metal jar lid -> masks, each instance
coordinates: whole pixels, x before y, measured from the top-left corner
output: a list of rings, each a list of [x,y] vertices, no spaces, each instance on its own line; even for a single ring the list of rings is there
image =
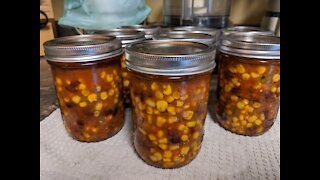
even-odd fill
[[[275,36],[255,35],[241,35],[232,34],[225,36],[221,41],[221,42],[219,50],[220,51],[227,54],[244,57],[262,59],[280,59],[280,38]]]
[[[155,25],[133,25],[129,26],[122,26],[121,29],[134,29],[139,31],[143,31],[145,34],[145,38],[148,39],[152,39],[154,34],[158,34],[158,33],[160,29],[160,27]]]
[[[162,34],[154,35],[154,39],[157,40],[165,40],[167,39],[177,41],[186,41],[197,42],[209,45],[214,45],[215,41],[215,37],[211,35],[207,34],[200,33],[196,33],[184,31],[173,31],[166,33]]]
[[[127,68],[138,72],[155,75],[176,76],[188,75],[197,74],[205,72],[212,70],[215,66],[215,49],[211,46],[204,44],[195,42],[181,41],[173,41],[175,40],[167,41],[150,40],[135,44],[133,44],[128,46],[125,51],[126,63]]]
[[[115,37],[111,36],[97,35],[78,35],[74,36],[70,36],[58,38],[51,40],[44,43],[45,58],[49,61],[60,62],[85,62],[94,61],[114,57],[120,55],[123,51],[121,46],[121,42]]]
[[[175,27],[170,31],[186,31],[195,33],[199,33],[208,34],[214,36],[217,34],[218,30],[213,28],[202,27],[192,26],[178,26],[180,27]]]
[[[100,34],[110,36],[114,36],[121,41],[122,45],[122,47],[124,47],[129,44],[134,43],[140,42],[145,40],[145,33],[141,31],[138,31],[134,29],[123,29],[119,28],[119,29],[99,30],[94,30],[88,31],[88,33],[93,34]]]
[[[236,26],[232,27],[221,29],[221,36],[224,36],[232,33],[233,34],[241,35],[241,34],[264,35],[273,35],[275,34],[271,31],[267,31],[257,27],[245,26]]]

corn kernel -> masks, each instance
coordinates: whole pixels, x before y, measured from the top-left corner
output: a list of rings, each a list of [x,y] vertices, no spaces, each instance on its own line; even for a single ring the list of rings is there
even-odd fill
[[[259,126],[260,125],[262,124],[262,121],[258,119],[259,120],[255,120],[254,123]]]
[[[161,140],[160,138],[158,142],[164,144],[168,143],[168,142],[167,138],[161,138]]]
[[[176,91],[175,91],[172,96],[173,96],[174,99],[179,99],[180,97],[180,93]]]
[[[163,150],[166,150],[167,149],[167,145],[165,144],[161,144],[157,145]]]
[[[277,90],[277,89],[274,85],[271,89],[271,92],[275,93]]]
[[[252,72],[250,73],[252,78],[258,78],[260,75],[258,73]]]
[[[232,126],[236,127],[240,126],[240,123],[232,123]]]
[[[265,115],[262,113],[261,112],[260,118],[262,121],[265,120]]]
[[[233,122],[236,122],[240,120],[236,117],[234,117],[232,118]]]
[[[95,133],[96,133],[98,129],[96,128],[92,128],[92,132]]]
[[[173,161],[177,162],[181,161],[181,157],[177,156],[174,156],[173,159]]]
[[[196,125],[196,121],[189,121],[191,122],[187,122],[186,125],[188,127],[194,127]]]
[[[230,92],[232,88],[231,86],[227,85],[224,87],[224,89],[226,92]]]
[[[153,107],[155,107],[156,106],[154,101],[152,99],[148,98],[147,98],[145,102],[148,106]]]
[[[247,124],[247,121],[241,121],[241,125],[244,126],[248,125]]]
[[[144,135],[148,134],[145,132],[147,131],[145,131],[141,128],[140,127],[138,128],[140,132]]]
[[[239,118],[240,121],[244,120],[244,116],[242,115],[240,115]]]
[[[229,67],[228,70],[233,73],[237,73],[237,69],[233,67]]]
[[[158,110],[161,112],[165,112],[168,106],[168,103],[166,101],[162,100],[158,101],[157,101],[156,105]]]
[[[167,85],[165,89],[164,87],[163,94],[168,95],[170,95],[172,92],[171,85]]]
[[[81,107],[86,107],[87,105],[87,103],[85,102],[80,102],[79,105]]]
[[[242,102],[238,102],[237,105],[238,110],[239,109],[243,109],[244,107],[244,103]]]
[[[157,119],[156,125],[160,127],[166,122],[166,119],[160,116],[158,116]]]
[[[174,115],[176,114],[175,107],[173,106],[168,106],[167,110],[169,114]]]
[[[182,115],[182,117],[186,120],[190,120],[193,116],[194,112],[189,110],[190,111],[184,111]]]
[[[113,96],[115,92],[113,89],[110,89],[108,93],[109,96]]]
[[[250,128],[254,125],[251,123],[247,123],[246,127],[249,128]]]
[[[126,79],[126,80],[123,81],[123,83],[124,87],[128,87],[130,83],[130,81]]]
[[[160,113],[161,112],[156,109],[154,111],[155,116],[156,115],[159,115]]]
[[[168,123],[171,123],[169,124],[174,123],[178,121],[178,118],[175,116],[170,116],[168,119]]]
[[[158,160],[162,160],[162,156],[161,153],[157,152],[155,152],[154,155]]]
[[[101,78],[104,79],[106,75],[106,72],[102,72],[100,75]]]
[[[261,89],[262,88],[262,84],[260,82],[254,86],[254,89]]]
[[[71,100],[69,98],[65,97],[64,100],[65,102],[69,102]]]
[[[108,121],[111,121],[112,119],[112,115],[108,115],[104,118]]]
[[[160,138],[163,137],[164,133],[162,130],[160,130],[157,132],[157,136]]]
[[[147,114],[148,114],[152,115],[153,113],[153,109],[152,108],[148,106],[146,110],[147,110]]]
[[[238,82],[235,84],[237,88],[238,87],[241,85],[240,82]]]
[[[149,157],[151,161],[159,161],[155,156],[151,155]]]
[[[147,117],[147,122],[150,124],[152,124],[152,117],[153,116],[149,115]]]
[[[113,74],[107,74],[106,76],[106,80],[107,82],[111,82],[113,79]]]
[[[101,92],[100,97],[103,101],[104,100],[107,99],[108,95],[107,96],[107,92],[103,91],[105,92]]]
[[[90,138],[91,137],[90,134],[86,133],[84,133],[85,138]]]
[[[238,82],[238,79],[236,78],[232,78],[231,81],[235,86]]]
[[[280,75],[279,74],[275,74],[272,78],[272,81],[275,83],[279,81],[280,79]]]
[[[73,98],[72,96],[72,101],[77,104],[80,102],[81,98],[80,96],[74,96]]]
[[[245,80],[249,80],[250,79],[250,75],[251,74],[246,73],[242,74],[242,79]]]
[[[248,108],[248,112],[252,113],[254,110],[254,108],[250,107]]]
[[[121,62],[121,66],[122,68],[126,68],[126,66],[124,62]]]
[[[182,147],[180,153],[182,154],[180,155],[184,155],[188,154],[190,148],[187,146],[186,147]]]
[[[179,145],[170,145],[169,148],[172,152],[173,151],[179,149]]]
[[[94,117],[99,117],[100,113],[100,111],[95,111],[94,113]]]
[[[258,73],[261,75],[265,73],[266,69],[265,67],[261,66],[260,65],[257,69]]]
[[[230,110],[226,110],[226,114],[228,115],[232,115],[232,111]]]
[[[159,87],[154,81],[151,85],[151,89],[154,91],[158,89]]]
[[[248,99],[244,99],[243,102],[245,105],[248,105],[249,103]]]
[[[101,104],[103,103],[97,103],[95,107],[95,110],[100,111],[101,110],[103,105]]]
[[[176,103],[177,108],[178,107],[182,107],[184,103],[182,102],[184,101],[179,101],[179,99]]]
[[[253,104],[254,109],[255,108],[260,108],[261,106],[261,104],[256,102]]]
[[[157,140],[156,139],[156,138],[153,134],[149,134],[148,136],[151,141]]]
[[[83,96],[87,96],[91,93],[87,90],[82,90],[81,93]]]
[[[122,72],[122,77],[127,77],[127,72]]]
[[[174,98],[171,96],[167,96],[166,99],[167,102],[170,103],[174,101]]]
[[[66,84],[69,85],[71,84],[71,81],[70,80],[66,80]]]
[[[56,84],[58,85],[62,85],[63,84],[61,79],[57,77],[56,80]]]
[[[243,65],[242,64],[238,64],[236,67],[238,72],[242,74],[243,73],[245,73],[245,69]]]
[[[160,91],[156,91],[155,94],[156,98],[159,99],[163,99],[164,96],[162,92]]]
[[[97,101],[97,95],[93,93],[92,93],[88,95],[88,101],[92,103],[92,102]]]
[[[257,116],[255,115],[253,115],[249,117],[248,120],[250,122],[255,122],[253,121],[257,120]]]
[[[170,158],[172,156],[172,152],[170,151],[164,151],[163,157],[168,158]]]
[[[182,141],[187,141],[189,139],[188,136],[189,135],[182,135],[181,138]]]
[[[198,139],[199,135],[199,132],[195,132],[194,134],[193,132],[192,138],[194,139]]]
[[[238,101],[238,97],[234,95],[232,95],[231,98],[232,101]]]
[[[182,131],[186,129],[187,127],[185,125],[181,124],[178,126],[178,130]]]
[[[280,93],[280,87],[277,88],[277,93]]]
[[[165,158],[164,157],[163,162],[171,162],[171,159],[169,158]],[[170,166],[173,164],[171,163],[169,164],[167,165]]]
[[[79,89],[82,90],[86,88],[86,86],[85,85],[81,83],[79,86]]]

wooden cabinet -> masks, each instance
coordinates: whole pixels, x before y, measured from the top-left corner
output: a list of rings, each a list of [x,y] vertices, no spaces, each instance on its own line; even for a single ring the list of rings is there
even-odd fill
[[[49,40],[54,38],[55,36],[55,29],[54,24],[55,20],[54,19],[54,15],[53,11],[52,4],[51,0],[41,0],[40,3],[40,10],[44,11],[48,17],[49,19],[49,21],[47,25],[42,29],[40,29],[40,56],[44,56],[44,52],[43,43]],[[44,17],[40,16],[40,19]]]

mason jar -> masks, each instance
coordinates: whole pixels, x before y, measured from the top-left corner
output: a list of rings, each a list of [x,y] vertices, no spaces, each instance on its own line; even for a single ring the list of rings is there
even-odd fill
[[[122,45],[124,49],[127,45],[135,43],[144,41],[145,39],[145,34],[143,31],[139,31],[132,29],[124,29],[118,28],[120,29],[99,30],[93,31],[90,33],[95,34],[100,34],[110,36],[114,36],[121,41]],[[126,106],[130,106],[130,95],[129,90],[130,82],[127,77],[128,75],[127,70],[125,64],[125,56],[124,53],[121,59],[121,65],[123,84],[123,91],[124,101]]]
[[[199,152],[204,134],[204,124],[207,112],[207,108],[211,73],[215,66],[214,56],[215,48],[202,43],[182,41],[158,41],[154,40],[130,45],[126,48],[126,65],[129,72],[129,78],[131,83],[130,90],[133,111],[135,119],[134,144],[136,151],[145,162],[156,167],[165,168],[175,168],[183,166],[187,164],[193,160]]]
[[[122,90],[121,69],[121,59],[123,52],[120,41],[115,38],[110,36],[90,35],[78,35],[53,39],[44,43],[45,53],[45,57],[50,65],[52,72],[57,95],[63,121],[66,129],[70,136],[76,140],[88,142],[100,141],[108,138],[120,131],[124,123],[124,110]]]
[[[271,128],[276,118],[279,107],[280,93],[280,38],[274,36],[252,35],[231,35],[226,36],[222,39],[218,55],[219,63],[217,99],[218,97],[217,112],[218,121],[222,127],[234,133],[251,136],[261,135]]]

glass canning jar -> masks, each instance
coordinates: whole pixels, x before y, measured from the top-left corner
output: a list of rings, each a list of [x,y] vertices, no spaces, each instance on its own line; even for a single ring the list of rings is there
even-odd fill
[[[45,57],[50,65],[53,75],[58,100],[61,111],[64,124],[66,129],[70,136],[77,140],[87,142],[100,141],[108,138],[120,131],[124,123],[124,111],[122,91],[121,68],[120,62],[123,52],[121,46],[121,42],[114,37],[109,36],[91,35],[79,35],[59,38],[48,41],[44,44],[45,52]]]
[[[129,73],[129,78],[131,83],[130,90],[133,111],[134,137],[134,144],[136,151],[145,162],[156,167],[165,168],[176,168],[186,165],[194,159],[200,150],[204,132],[204,124],[207,112],[207,108],[211,73],[215,66],[214,56],[215,52],[215,48],[201,43],[182,41],[161,41],[153,40],[131,45],[126,48],[126,63]]]
[[[100,34],[110,36],[114,36],[121,41],[122,45],[124,49],[127,45],[135,43],[144,41],[145,39],[145,33],[142,31],[138,31],[134,29],[127,29],[117,28],[119,29],[99,30],[93,30],[89,33],[94,34]],[[125,56],[124,53],[121,59],[121,67],[122,73],[121,73],[123,81],[123,93],[125,105],[128,106],[130,105],[130,95],[129,90],[130,82],[127,77],[128,72],[127,71],[125,64]]]
[[[271,128],[276,118],[279,106],[280,92],[280,38],[274,36],[252,35],[227,35],[222,39],[217,59],[219,59],[218,86],[217,95],[218,102],[217,107],[217,113],[218,121],[225,129],[238,134],[252,136],[261,135]]]

